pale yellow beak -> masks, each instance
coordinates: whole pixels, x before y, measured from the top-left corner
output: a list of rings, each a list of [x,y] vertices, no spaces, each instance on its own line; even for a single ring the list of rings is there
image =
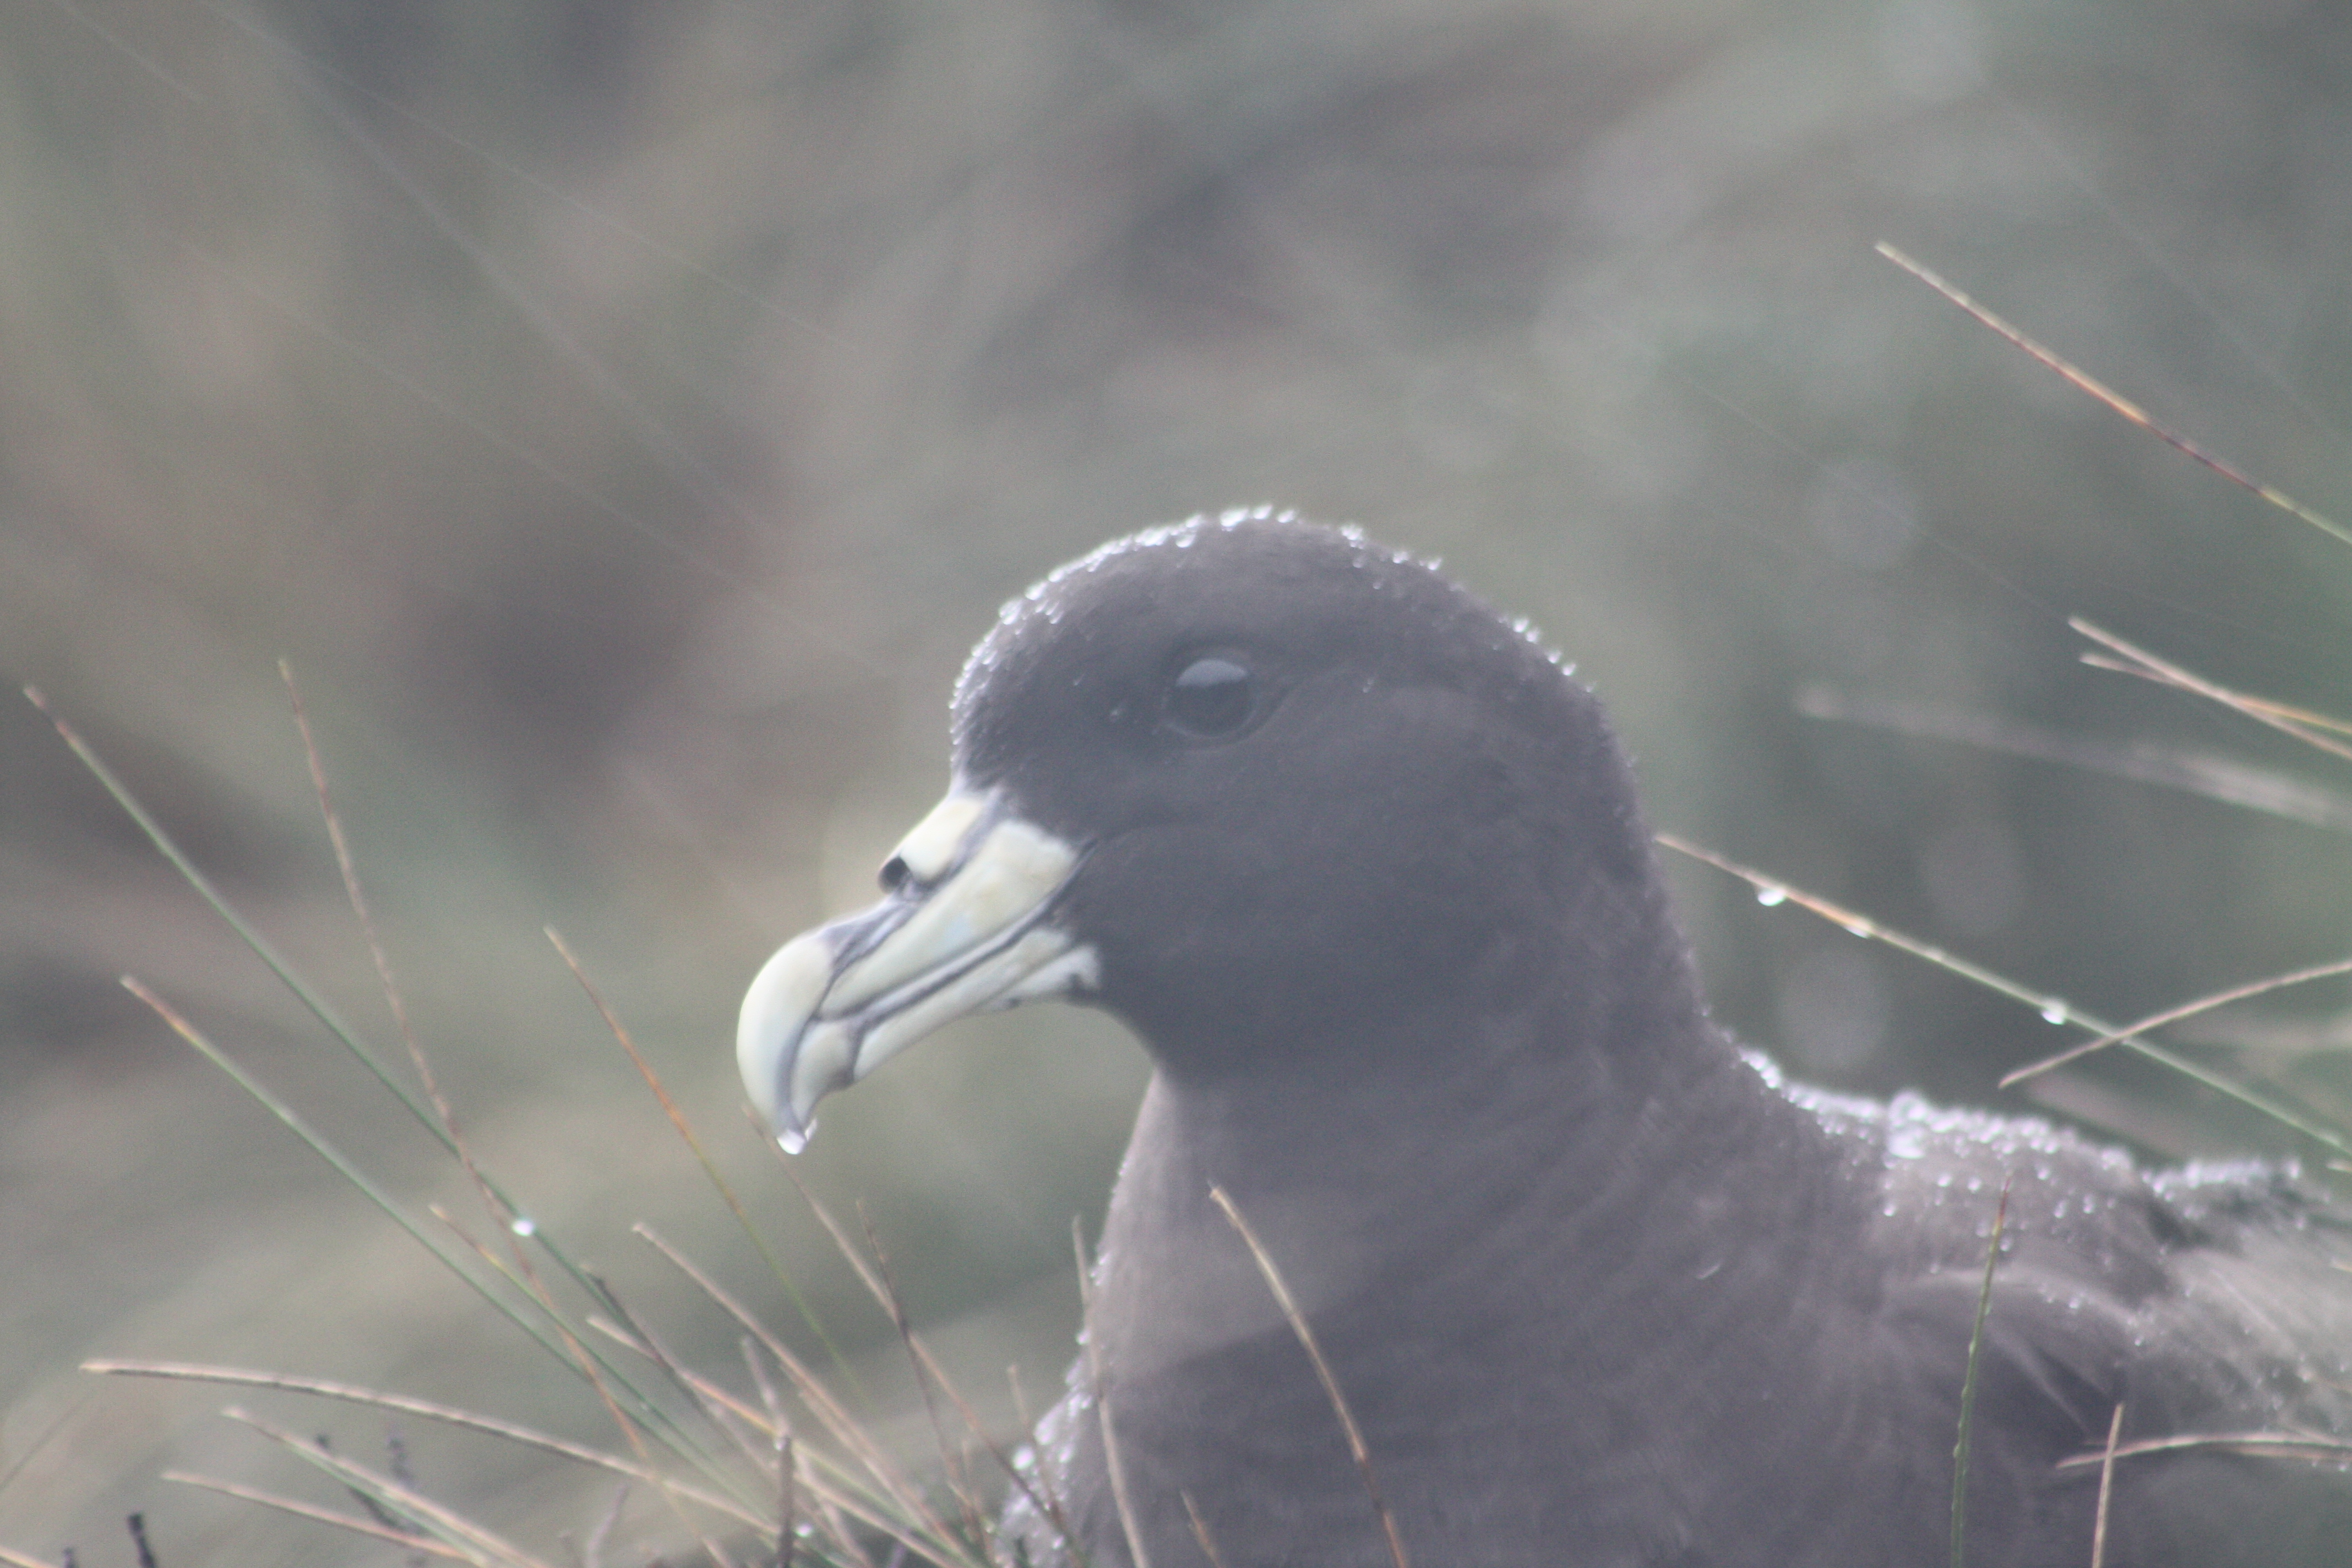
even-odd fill
[[[737,1039],[738,1064],[751,1100],[788,1152],[799,1152],[814,1130],[813,1110],[824,1095],[860,1079],[889,1057],[960,1016],[1087,991],[1096,984],[1098,965],[1093,951],[1047,921],[1052,903],[1084,856],[1082,851],[1012,813],[999,795],[951,791],[898,845],[883,874],[889,890],[879,904],[794,938],[769,959],[753,980],[741,1005]]]

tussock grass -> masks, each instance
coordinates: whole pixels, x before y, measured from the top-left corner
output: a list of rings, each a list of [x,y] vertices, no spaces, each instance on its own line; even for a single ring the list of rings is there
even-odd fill
[[[608,1472],[661,1499],[682,1535],[723,1568],[741,1561],[747,1535],[764,1559],[797,1554],[805,1562],[872,1564],[875,1542],[947,1568],[986,1563],[989,1512],[934,1409],[934,1430],[947,1464],[949,1508],[876,1442],[841,1397],[768,1325],[648,1224],[635,1232],[740,1326],[756,1404],[681,1361],[475,1157],[433,1072],[379,937],[290,671],[287,679],[328,836],[386,998],[425,1092],[421,1100],[209,880],[81,735],[35,691],[26,693],[158,850],[340,1043],[460,1164],[503,1245],[487,1243],[443,1208],[416,1215],[143,981],[124,977],[132,994],[534,1344],[592,1390],[626,1452],[597,1449],[490,1416],[382,1390],[250,1369],[163,1362],[90,1361],[89,1372],[295,1392],[471,1430]],[[491,1568],[541,1568],[545,1559],[435,1501],[404,1479],[325,1448],[235,1405],[223,1414],[331,1478],[363,1507],[358,1515],[215,1477],[171,1470],[164,1478],[303,1519]],[[748,1238],[838,1373],[855,1382],[845,1360],[662,1082],[559,932],[547,933]],[[870,1260],[798,1182],[793,1183],[898,1331],[927,1401],[937,1385],[1003,1474],[1027,1487],[911,1323],[869,1226]],[[777,1394],[769,1368],[782,1373],[793,1407]],[[559,1299],[544,1265],[574,1289]],[[1050,1518],[1060,1518],[1059,1502],[1039,1500]],[[811,1428],[831,1444],[800,1439]]]
[[[780,1151],[776,1162],[897,1332],[919,1389],[937,1453],[933,1473],[918,1476],[879,1445],[845,1400],[772,1326],[648,1223],[633,1232],[742,1330],[743,1379],[686,1364],[475,1158],[413,1032],[289,676],[323,821],[383,990],[425,1093],[417,1099],[213,886],[77,731],[52,711],[60,736],[198,893],[308,1006],[321,1026],[431,1131],[463,1170],[502,1243],[493,1247],[437,1205],[422,1217],[409,1210],[148,984],[126,976],[131,993],[596,1397],[625,1451],[584,1445],[475,1411],[379,1389],[263,1370],[164,1361],[90,1360],[87,1372],[298,1394],[490,1436],[611,1475],[619,1489],[574,1555],[590,1568],[632,1490],[658,1497],[680,1538],[720,1568],[777,1561],[873,1568],[897,1561],[983,1568],[1001,1553],[992,1528],[998,1492],[1015,1487],[1067,1538],[1061,1500],[1038,1491],[928,1346],[892,1282],[881,1238],[861,1215],[862,1244],[808,1191]],[[1660,842],[1749,882],[1765,904],[1801,910],[1970,980],[2089,1037],[2003,1081],[2022,1081],[2117,1045],[2184,1073],[2312,1140],[2345,1168],[2352,1136],[2270,1092],[2239,1082],[2144,1037],[2227,1004],[2352,970],[2349,959],[2261,978],[2116,1026],[1833,902],[1668,835]],[[358,1505],[360,1512],[205,1474],[171,1469],[163,1478],[425,1556],[496,1568],[556,1568],[547,1551],[520,1545],[433,1499],[403,1476],[343,1456],[235,1404],[222,1415],[330,1480]],[[551,929],[549,937],[738,1226],[839,1377],[849,1366],[688,1118],[575,954]],[[2183,1435],[2119,1444],[2120,1409],[2104,1448],[2064,1462],[2101,1468],[2098,1555],[2105,1551],[2106,1497],[2116,1464],[2137,1456],[2208,1446],[2278,1458],[2344,1460],[2352,1444],[2291,1432]],[[1409,1561],[1380,1490],[1377,1463],[1350,1419],[1345,1394],[1244,1216],[1224,1205],[1326,1386],[1399,1568]],[[1951,1562],[1963,1568],[1970,1398],[2005,1220],[2005,1190],[1988,1253],[1955,1448]],[[575,1288],[577,1300],[558,1300],[546,1268]],[[23,1552],[0,1552],[0,1563],[54,1568]],[[1204,1533],[1200,1544],[1212,1563],[1225,1556]],[[2298,731],[2334,722],[2297,713]],[[1097,1403],[1113,1452],[1111,1411]]]
[[[992,1431],[923,1339],[894,1280],[883,1240],[865,1215],[853,1236],[776,1154],[779,1167],[892,1327],[911,1371],[935,1450],[919,1473],[887,1449],[856,1414],[856,1373],[815,1310],[585,966],[553,928],[545,932],[822,1355],[822,1372],[693,1257],[643,1221],[632,1232],[740,1330],[740,1369],[698,1368],[680,1357],[475,1156],[420,1041],[369,905],[298,686],[284,673],[323,824],[355,920],[422,1094],[410,1088],[216,887],[83,737],[33,689],[26,694],[156,850],[338,1043],[460,1166],[488,1225],[482,1235],[439,1205],[415,1214],[148,983],[126,975],[124,986],[567,1374],[580,1382],[604,1412],[618,1447],[598,1447],[455,1405],[366,1386],[265,1370],[169,1361],[90,1360],[86,1372],[292,1394],[482,1435],[605,1474],[616,1489],[569,1551],[577,1568],[598,1568],[631,1495],[656,1497],[677,1541],[721,1568],[758,1562],[879,1568],[908,1562],[983,1568],[1009,1553],[993,1528],[1002,1492],[1016,1488],[1067,1542],[1067,1512],[1014,1462],[1007,1435]],[[2333,1172],[2352,1172],[2352,1131],[2277,1089],[2220,1069],[2148,1037],[2227,1005],[2352,972],[2352,957],[2260,976],[2116,1025],[2037,987],[1678,837],[1660,835],[1661,845],[1748,882],[1764,906],[1800,909],[2009,999],[2086,1037],[2002,1079],[2008,1089],[2120,1047],[2259,1113],[2315,1146]],[[206,1474],[171,1469],[163,1479],[431,1558],[495,1568],[557,1568],[549,1549],[515,1542],[426,1494],[394,1465],[372,1467],[234,1404],[222,1415],[325,1479],[360,1511]],[[2352,722],[2228,688],[2078,616],[2086,664],[2162,686],[2266,725],[2336,761],[2352,761]],[[2352,544],[2352,532],[2198,447],[1900,252],[1882,246],[1888,258],[2115,413],[2329,537]],[[2205,1447],[2286,1460],[2352,1459],[2352,1441],[2290,1432],[2183,1434],[2123,1442],[2118,1405],[2102,1447],[2064,1460],[2063,1468],[2099,1467],[2092,1568],[2103,1568],[2115,1468],[2136,1457]],[[1220,1192],[1213,1194],[1244,1241],[1328,1393],[1396,1567],[1409,1559],[1343,1389],[1247,1219]],[[1967,1481],[1976,1382],[2006,1221],[2006,1185],[1991,1226],[1953,1451],[1950,1563],[1966,1568]],[[1133,1510],[1098,1369],[1096,1405],[1121,1518]],[[1201,1551],[1214,1564],[1227,1559],[1186,1497]],[[136,1515],[131,1528],[143,1568],[156,1560]],[[0,1563],[55,1568],[39,1558],[0,1548]],[[1080,1292],[1089,1271],[1080,1238]]]

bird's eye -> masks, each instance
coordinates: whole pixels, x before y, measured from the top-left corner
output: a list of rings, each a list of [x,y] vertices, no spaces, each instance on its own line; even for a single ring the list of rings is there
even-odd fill
[[[1251,718],[1256,703],[1256,685],[1249,670],[1231,658],[1211,656],[1192,659],[1175,677],[1167,695],[1167,714],[1172,727],[1195,738],[1221,738],[1237,733]]]

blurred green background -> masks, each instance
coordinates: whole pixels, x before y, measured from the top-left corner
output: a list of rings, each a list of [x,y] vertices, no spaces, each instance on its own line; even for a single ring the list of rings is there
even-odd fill
[[[651,1220],[763,1308],[782,1303],[539,930],[560,927],[702,1128],[861,1365],[873,1416],[919,1450],[895,1348],[741,1122],[729,1042],[742,984],[783,936],[865,899],[877,860],[944,782],[944,695],[998,602],[1103,538],[1200,510],[1271,500],[1432,554],[1504,611],[1533,617],[1612,702],[1656,823],[2119,1018],[2352,949],[2352,771],[2191,700],[2080,665],[2079,613],[2224,682],[2344,711],[2352,554],[2098,409],[1871,252],[1893,240],[2208,446],[2327,511],[2352,506],[2352,10],[2307,0],[1828,0],[1760,7],[1708,0],[811,0],[787,5],[485,0],[18,0],[0,12],[0,674],[44,688],[236,900],[386,1050],[399,1047],[335,876],[275,660],[296,669],[412,1013],[481,1155],[684,1351],[743,1385],[730,1330],[628,1234]],[[144,1507],[165,1568],[383,1555],[157,1479],[174,1465],[337,1501],[332,1488],[215,1415],[218,1392],[81,1375],[84,1355],[183,1356],[394,1386],[613,1444],[596,1405],[117,986],[142,976],[413,1203],[483,1224],[461,1178],[152,853],[26,703],[0,710],[0,1543],[127,1563],[121,1515]],[[837,1103],[802,1169],[842,1213],[865,1204],[915,1313],[1008,1430],[1007,1362],[1040,1405],[1056,1386],[1076,1316],[1067,1226],[1099,1214],[1143,1064],[1103,1019],[1052,1008],[971,1024]],[[1683,863],[1671,868],[1722,1018],[1810,1078],[2026,1108],[1991,1080],[2065,1038],[2032,1016]],[[594,1527],[608,1485],[414,1424],[400,1429],[417,1481],[541,1548]],[[2347,991],[2315,986],[2204,1025],[2207,1058],[2345,1110]],[[2284,1145],[2142,1068],[2101,1059],[2042,1092],[2155,1154]],[[380,1416],[246,1400],[380,1463]],[[611,1548],[641,1562],[675,1527],[638,1497]],[[2132,776],[2189,772],[2239,804]]]

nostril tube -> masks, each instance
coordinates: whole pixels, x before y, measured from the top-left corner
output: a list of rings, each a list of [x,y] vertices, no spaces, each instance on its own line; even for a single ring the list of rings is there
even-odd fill
[[[907,882],[910,875],[910,869],[903,856],[894,855],[880,868],[877,878],[880,888],[886,892],[896,892]]]

